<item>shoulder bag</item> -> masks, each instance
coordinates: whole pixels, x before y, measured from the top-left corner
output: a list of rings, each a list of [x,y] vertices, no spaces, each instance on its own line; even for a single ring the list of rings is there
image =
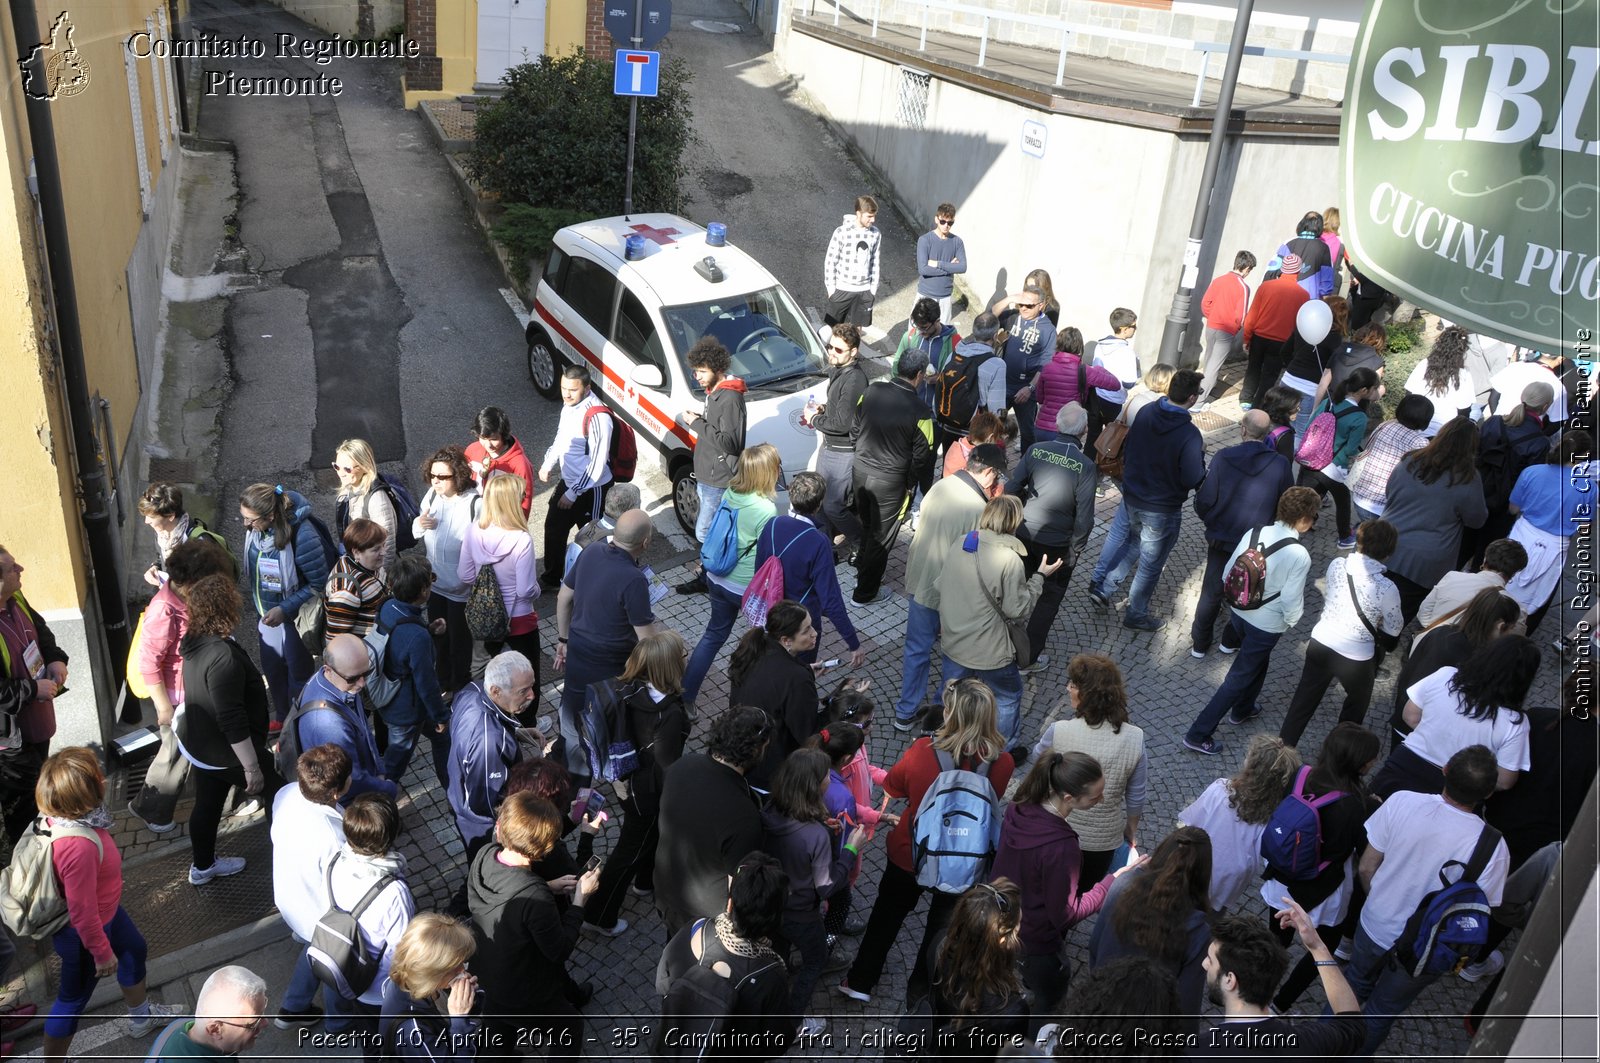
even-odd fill
[[[1027,632],[1028,616],[1016,621],[1006,617],[999,603],[983,578],[979,557],[976,551],[974,555],[980,588],[1000,619],[1004,622],[1009,637],[1013,646],[1015,662],[1021,668],[1030,663],[1032,659],[1031,641]]]

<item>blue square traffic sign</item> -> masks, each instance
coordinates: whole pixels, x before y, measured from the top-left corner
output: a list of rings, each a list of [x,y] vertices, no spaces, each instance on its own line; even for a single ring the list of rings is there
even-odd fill
[[[616,54],[615,64],[614,93],[621,96],[633,96],[654,97],[658,95],[660,72],[660,53],[655,51],[638,51],[618,50]]]

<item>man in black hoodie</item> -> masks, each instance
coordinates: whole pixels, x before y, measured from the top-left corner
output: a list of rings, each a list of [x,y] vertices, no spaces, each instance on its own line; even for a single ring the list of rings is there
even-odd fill
[[[688,412],[684,420],[697,434],[693,457],[699,504],[695,539],[703,541],[710,528],[711,521],[732,478],[745,445],[747,418],[745,404],[746,385],[742,379],[728,376],[731,360],[728,350],[715,338],[705,335],[692,346],[685,358],[706,398],[702,412]],[[703,571],[675,589],[680,593],[706,593],[707,585]]]
[[[1242,442],[1216,453],[1205,479],[1194,497],[1194,509],[1206,528],[1207,560],[1191,630],[1191,656],[1202,659],[1211,647],[1214,625],[1222,606],[1224,567],[1245,532],[1273,523],[1278,498],[1293,484],[1292,464],[1264,440],[1272,425],[1265,411],[1257,409],[1246,412],[1241,423]]]
[[[825,402],[809,414],[809,424],[822,437],[817,469],[827,486],[822,508],[830,535],[852,542],[861,536],[861,523],[848,508],[855,452],[855,436],[861,413],[861,403],[868,384],[867,374],[859,361],[860,328],[846,322],[833,326],[828,345],[829,380]]]
[[[934,458],[932,413],[916,392],[928,365],[927,355],[919,349],[909,349],[902,354],[894,378],[874,382],[865,393],[857,429],[853,479],[856,513],[862,523],[862,538],[857,560],[858,578],[853,602],[863,605],[877,602],[889,552],[896,540],[911,497],[919,487],[925,493],[932,487]]]

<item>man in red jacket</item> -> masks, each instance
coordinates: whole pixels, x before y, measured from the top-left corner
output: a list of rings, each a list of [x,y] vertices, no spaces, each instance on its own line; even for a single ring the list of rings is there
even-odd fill
[[[1281,259],[1281,275],[1262,284],[1244,319],[1242,337],[1248,357],[1246,373],[1240,395],[1241,409],[1251,409],[1267,391],[1276,384],[1288,357],[1290,342],[1294,335],[1298,309],[1310,298],[1298,280],[1303,264],[1300,257],[1291,253]]]
[[[1256,257],[1246,249],[1236,253],[1232,270],[1215,278],[1204,293],[1201,304],[1205,325],[1201,370],[1203,375],[1199,404],[1192,412],[1198,412],[1208,405],[1220,368],[1239,346],[1239,337],[1251,297],[1251,290],[1245,279],[1257,265]]]

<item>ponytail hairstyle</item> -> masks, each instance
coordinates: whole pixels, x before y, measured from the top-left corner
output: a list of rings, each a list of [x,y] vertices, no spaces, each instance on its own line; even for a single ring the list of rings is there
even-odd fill
[[[1197,827],[1187,826],[1176,829],[1159,844],[1147,866],[1131,874],[1130,879],[1112,913],[1112,929],[1124,948],[1135,948],[1174,966],[1182,963],[1189,938],[1187,924],[1193,911],[1209,912],[1209,890],[1212,866],[1212,847],[1208,833]]]
[[[1079,752],[1062,753],[1053,751],[1038,760],[1018,787],[1012,799],[1014,805],[1042,804],[1046,801],[1064,795],[1076,798],[1082,797],[1095,783],[1103,778],[1103,768],[1093,756]]]
[[[1351,393],[1378,386],[1380,379],[1375,370],[1364,366],[1355,369],[1333,389],[1332,399],[1335,403],[1344,401]]]
[[[820,751],[828,755],[833,769],[840,769],[850,761],[863,746],[866,736],[858,725],[847,722],[833,722],[826,726],[817,734],[807,740],[806,748]]]
[[[1554,388],[1548,381],[1536,380],[1525,386],[1520,396],[1521,401],[1501,418],[1505,427],[1519,427],[1530,413],[1542,418],[1554,401]]]
[[[239,505],[262,517],[266,517],[272,530],[274,547],[279,550],[284,549],[291,541],[294,529],[290,521],[289,500],[283,486],[257,483],[248,487],[240,494]]]
[[[793,638],[810,618],[806,608],[793,600],[785,599],[774,604],[769,611],[764,628],[753,628],[742,637],[731,657],[729,665],[730,689],[737,690],[755,665],[767,651],[770,644],[784,638]]]

